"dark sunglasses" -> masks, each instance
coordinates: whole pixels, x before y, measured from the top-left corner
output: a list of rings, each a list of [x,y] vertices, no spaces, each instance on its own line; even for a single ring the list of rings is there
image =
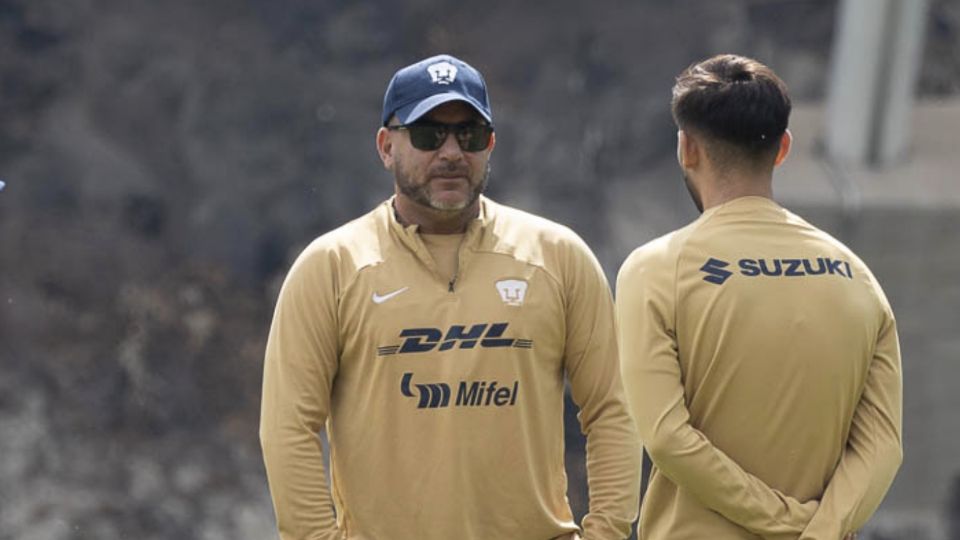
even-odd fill
[[[479,152],[488,148],[494,128],[489,125],[472,122],[457,124],[448,124],[433,122],[416,122],[411,124],[386,126],[387,130],[405,130],[409,132],[411,144],[415,148],[422,151],[433,151],[439,149],[445,142],[449,134],[453,133],[460,148],[466,152]]]

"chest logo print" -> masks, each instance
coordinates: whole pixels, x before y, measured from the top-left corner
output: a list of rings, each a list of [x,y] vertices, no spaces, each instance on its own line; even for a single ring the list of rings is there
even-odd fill
[[[525,280],[513,279],[499,280],[495,284],[502,300],[506,304],[512,306],[520,306],[523,304],[528,285]]]
[[[376,304],[380,304],[385,302],[395,297],[409,289],[409,287],[404,287],[383,295],[378,295],[375,291],[372,295],[372,301]]]
[[[482,348],[510,348],[533,349],[534,340],[522,338],[503,337],[510,323],[504,322],[482,323],[470,325],[451,325],[446,332],[439,328],[424,327],[403,329],[398,336],[406,339],[399,345],[395,344],[377,347],[377,356],[387,356],[397,354],[440,352],[455,350]]]

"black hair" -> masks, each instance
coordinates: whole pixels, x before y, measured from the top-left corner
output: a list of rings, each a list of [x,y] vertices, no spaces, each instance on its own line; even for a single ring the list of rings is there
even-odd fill
[[[737,55],[726,54],[716,56],[690,66],[677,77],[672,93],[671,109],[675,121],[680,129],[697,133],[724,144],[724,158],[734,157],[754,163],[771,161],[776,155],[781,137],[787,128],[791,105],[786,85],[770,68],[755,60]]]

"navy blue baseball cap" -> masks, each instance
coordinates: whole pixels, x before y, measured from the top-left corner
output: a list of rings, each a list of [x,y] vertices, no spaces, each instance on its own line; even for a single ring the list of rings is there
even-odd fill
[[[395,73],[388,86],[384,98],[382,117],[382,125],[386,126],[391,116],[396,115],[402,124],[412,123],[434,108],[444,103],[457,100],[466,102],[475,109],[492,125],[493,121],[485,82],[480,72],[465,62],[449,55],[443,54],[425,59],[401,69]]]

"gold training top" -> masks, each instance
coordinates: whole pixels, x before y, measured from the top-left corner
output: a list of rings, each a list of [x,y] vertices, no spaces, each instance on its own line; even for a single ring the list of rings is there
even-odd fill
[[[654,464],[640,516],[639,538],[653,540],[793,538],[836,540],[863,525],[877,507],[891,483],[901,460],[901,366],[895,320],[882,290],[864,263],[838,241],[766,198],[744,197],[707,210],[693,224],[639,247],[624,263],[617,280],[617,309],[625,390],[643,443]]]
[[[567,228],[482,198],[480,216],[469,225],[461,243],[454,277],[443,276],[415,227],[398,224],[390,200],[370,213],[315,240],[296,260],[280,292],[266,351],[260,433],[268,479],[283,540],[332,538],[403,540],[507,538],[545,540],[578,530],[567,501],[563,428],[564,374],[568,379],[587,444],[590,508],[581,525],[589,540],[627,538],[638,508],[640,446],[621,391],[611,293],[599,265],[585,244]],[[319,432],[325,425],[331,442],[332,495],[326,480]]]

